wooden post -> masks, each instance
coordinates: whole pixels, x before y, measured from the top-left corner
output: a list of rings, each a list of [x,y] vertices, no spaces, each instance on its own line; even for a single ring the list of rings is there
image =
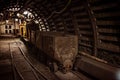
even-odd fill
[[[97,56],[97,52],[98,42],[97,32],[97,28],[96,19],[93,12],[90,7],[90,3],[89,5],[88,0],[85,0],[84,3],[84,5],[89,15],[89,16],[91,23],[93,31],[94,42],[93,46],[94,44],[94,56]]]

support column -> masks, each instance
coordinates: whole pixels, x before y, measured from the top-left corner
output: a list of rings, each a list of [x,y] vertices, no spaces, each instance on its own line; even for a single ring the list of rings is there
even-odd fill
[[[90,7],[90,3],[89,5],[88,0],[85,0],[84,3],[84,5],[89,15],[89,16],[91,23],[93,31],[94,42],[93,46],[94,44],[94,56],[97,56],[97,52],[98,42],[97,32],[97,28],[96,19],[93,12]]]

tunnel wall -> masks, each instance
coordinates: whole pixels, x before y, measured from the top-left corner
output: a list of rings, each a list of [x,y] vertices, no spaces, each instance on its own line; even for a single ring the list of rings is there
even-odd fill
[[[116,78],[117,67],[120,67],[120,37],[119,39],[120,30],[119,25],[120,27],[120,20],[119,22],[120,16],[120,9],[119,5],[120,1],[118,0],[104,0],[106,1],[100,0],[71,0],[70,4],[67,7],[62,13],[58,13],[51,15],[55,10],[58,11],[62,10],[65,6],[67,2],[67,1],[58,0],[58,1],[53,2],[56,4],[52,5],[48,0],[48,2],[44,2],[43,5],[46,5],[45,11],[44,8],[41,8],[39,9],[44,11],[40,13],[44,13],[44,17],[42,17],[41,21],[44,25],[46,30],[43,29],[42,31],[47,31],[48,28],[49,30],[49,31],[56,32],[62,32],[64,33],[78,35],[79,41],[78,45],[79,47],[79,53],[78,57],[80,55],[76,64],[77,68],[96,78],[101,80],[105,79],[107,80],[111,79],[115,80]],[[49,8],[49,10],[46,10],[46,8]],[[93,61],[93,63],[89,62],[92,61]],[[50,14],[50,18],[48,18],[49,16]],[[39,6],[36,7],[39,8]],[[41,25],[40,25],[41,27],[43,26]],[[46,24],[47,21],[47,26]]]
[[[120,19],[120,9],[119,4],[120,2],[117,0],[108,0],[104,1],[100,0],[74,0],[76,1],[71,1],[70,5],[68,7],[63,13],[59,14],[55,14],[48,20],[47,20],[49,25],[50,31],[62,32],[71,34],[75,34],[79,36],[79,52],[85,52],[85,53],[98,58],[102,59],[106,61],[110,64],[117,66],[119,66],[120,58],[119,59],[120,47],[120,43],[119,45],[120,40],[119,36],[120,30],[119,28],[120,24],[119,17]]]

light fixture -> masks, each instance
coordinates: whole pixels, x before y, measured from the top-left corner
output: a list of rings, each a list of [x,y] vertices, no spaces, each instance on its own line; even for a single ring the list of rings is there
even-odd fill
[[[13,10],[11,9],[10,7],[9,11]]]
[[[17,17],[15,20],[16,21],[18,21]]]
[[[40,18],[39,21],[42,21]]]
[[[39,23],[38,20],[35,20],[35,23],[38,24]]]
[[[39,15],[35,14],[36,17]]]
[[[19,9],[15,8],[15,12],[16,11]]]
[[[17,14],[18,18],[20,15],[18,12]]]
[[[43,27],[42,27],[43,30],[47,28]]]
[[[41,26],[44,27],[43,23]]]
[[[47,31],[50,31],[48,28]]]
[[[23,13],[24,15],[28,14],[28,11],[24,11]]]
[[[33,14],[29,12],[28,15],[32,15]]]
[[[6,20],[6,23],[10,22],[8,21],[10,20]]]
[[[0,13],[1,16],[3,16],[3,13]]]

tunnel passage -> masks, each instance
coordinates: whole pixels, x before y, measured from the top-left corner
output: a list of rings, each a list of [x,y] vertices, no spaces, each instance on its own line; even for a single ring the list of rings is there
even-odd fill
[[[2,29],[1,27],[7,24],[3,22],[6,20],[12,19],[16,19],[16,18],[20,19],[21,26],[25,27],[24,31],[25,30],[26,32],[23,31],[22,34],[17,34],[17,28],[14,32],[18,35],[21,35],[25,37],[31,37],[28,35],[32,35],[31,32],[39,30],[40,31],[61,32],[65,34],[70,34],[77,35],[78,37],[78,55],[82,56],[86,56],[98,61],[111,65],[111,66],[120,67],[120,40],[119,36],[120,32],[120,5],[119,7],[120,1],[118,0],[104,0],[106,1],[100,0],[33,0],[35,1],[29,0],[2,0],[0,2],[0,29]],[[15,27],[16,24],[11,25]],[[2,34],[2,30],[0,30],[1,35]],[[20,16],[17,16],[18,12]]]

